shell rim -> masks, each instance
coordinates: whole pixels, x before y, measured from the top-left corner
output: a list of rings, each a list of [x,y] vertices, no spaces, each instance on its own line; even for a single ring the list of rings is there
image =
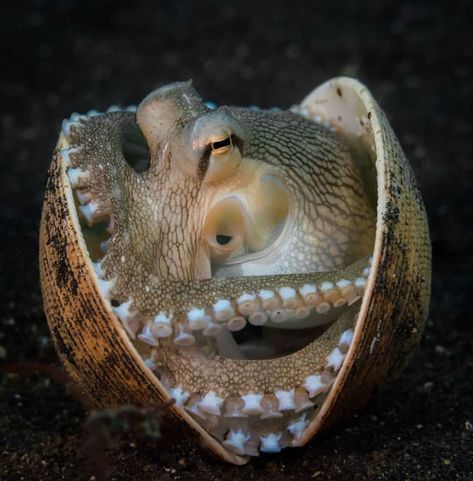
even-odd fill
[[[375,243],[373,249],[371,269],[358,315],[354,325],[354,332],[353,339],[341,368],[325,400],[309,423],[299,441],[298,446],[303,446],[321,429],[324,422],[337,401],[338,394],[347,380],[348,374],[352,366],[352,359],[366,322],[368,311],[372,300],[375,281],[378,272],[379,260],[382,250],[385,233],[383,227],[383,215],[386,209],[386,198],[384,194],[385,178],[385,172],[383,168],[386,162],[382,139],[380,135],[381,128],[378,116],[375,108],[376,102],[366,86],[354,78],[341,76],[330,79],[317,87],[302,100],[301,106],[308,106],[323,89],[332,89],[336,91],[338,87],[346,87],[353,92],[361,103],[366,112],[371,112],[370,122],[372,127],[371,137],[374,141],[377,191]]]

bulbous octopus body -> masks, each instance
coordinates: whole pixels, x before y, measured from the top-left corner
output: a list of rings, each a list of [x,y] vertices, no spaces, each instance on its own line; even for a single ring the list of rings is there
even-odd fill
[[[360,117],[356,134],[347,107],[363,110],[362,94],[345,88],[346,101],[339,84],[327,84],[328,93],[340,97],[334,105],[338,115],[325,116],[323,123],[305,105],[290,111],[257,110],[232,107],[208,108],[189,82],[164,86],[148,95],[135,112],[113,110],[102,115],[75,116],[64,124],[50,176],[43,215],[41,250],[43,287],[46,309],[58,346],[71,344],[70,330],[78,329],[78,313],[88,306],[96,323],[95,334],[101,346],[79,348],[93,353],[92,368],[72,360],[77,354],[66,354],[67,365],[83,384],[83,373],[97,370],[110,332],[119,332],[118,352],[131,356],[136,367],[131,370],[120,361],[122,382],[141,403],[174,397],[173,412],[199,433],[215,453],[232,462],[241,463],[247,457],[305,443],[337,396],[335,386],[343,380],[342,369],[360,353],[353,347],[354,339],[367,350],[363,336],[377,329],[370,351],[384,338],[373,322],[360,334],[372,296],[374,274],[380,261],[380,183],[374,172],[373,153],[379,157],[372,122],[383,117],[369,96],[371,110]],[[419,260],[412,265],[425,276],[411,287],[418,300],[414,325],[424,322],[428,290],[426,231],[422,224],[421,241],[412,243]],[[82,300],[80,306],[64,294],[65,282],[71,281]],[[394,137],[385,143],[398,162],[402,154]],[[58,303],[66,307],[66,329],[58,327]],[[59,242],[54,220],[61,219],[64,234]],[[95,384],[84,381],[89,390],[108,383],[97,376]],[[120,388],[107,399],[124,399]],[[421,204],[416,223],[425,223]],[[409,347],[393,349],[395,359]],[[78,290],[78,272],[87,278]],[[379,132],[391,135],[387,124]],[[97,334],[97,325],[109,332]],[[416,341],[420,329],[410,336]]]
[[[208,278],[222,271],[228,276],[251,274],[274,274],[334,270],[370,253],[374,234],[374,210],[368,206],[361,178],[348,147],[341,137],[324,127],[289,111],[280,112],[224,107],[210,111],[188,82],[164,87],[150,94],[139,107],[136,119],[151,149],[151,166],[145,179],[136,176],[130,179],[130,190],[142,192],[141,216],[132,229],[142,232],[153,229],[146,238],[137,238],[135,243],[150,255],[147,262],[160,278],[187,279]],[[210,264],[212,258],[220,268],[212,270]],[[140,188],[140,183],[147,184],[147,193]],[[229,259],[234,259],[230,267],[224,267]]]

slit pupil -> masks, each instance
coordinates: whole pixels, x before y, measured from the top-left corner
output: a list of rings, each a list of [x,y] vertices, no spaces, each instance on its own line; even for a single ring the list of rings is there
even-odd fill
[[[217,150],[220,148],[225,147],[231,145],[231,142],[230,137],[228,137],[220,141],[213,142],[212,145],[213,150]]]
[[[219,245],[227,245],[232,239],[232,237],[227,235],[219,234],[216,236],[216,240]]]

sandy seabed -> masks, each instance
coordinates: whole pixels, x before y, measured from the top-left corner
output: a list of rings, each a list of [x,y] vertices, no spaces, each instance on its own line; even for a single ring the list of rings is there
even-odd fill
[[[472,289],[473,145],[472,95],[473,38],[468,1],[444,2],[414,2],[384,1],[348,2],[321,0],[317,2],[274,2],[265,6],[247,0],[226,6],[216,1],[160,4],[142,1],[57,1],[10,2],[0,17],[0,207],[0,358],[2,363],[35,360],[57,364],[41,305],[37,260],[38,228],[46,172],[61,121],[73,111],[104,110],[111,104],[134,104],[153,88],[168,81],[191,79],[204,97],[219,103],[289,107],[322,81],[340,74],[356,76],[368,85],[386,111],[416,173],[430,219],[434,259],[432,303],[426,332],[420,347],[401,377],[375,396],[352,421],[306,447],[256,459],[244,467],[227,466],[209,459],[189,438],[177,433],[171,442],[156,444],[131,437],[108,456],[115,480],[253,480],[473,480],[473,314],[468,299]],[[0,385],[0,480],[91,480],[90,467],[81,450],[82,409],[61,388],[43,377],[3,376]]]

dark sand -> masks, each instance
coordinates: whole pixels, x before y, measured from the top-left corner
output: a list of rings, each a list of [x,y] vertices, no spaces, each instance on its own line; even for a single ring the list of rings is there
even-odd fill
[[[226,479],[321,480],[473,480],[473,333],[471,301],[472,244],[473,115],[473,36],[466,1],[430,2],[369,1],[365,3],[333,1],[288,2],[284,8],[276,1],[264,8],[252,0],[222,8],[223,1],[196,2],[192,9],[177,1],[153,9],[143,2],[38,0],[31,2],[7,2],[0,13],[0,164],[0,181],[0,355],[2,362],[31,360],[56,363],[41,305],[37,261],[38,225],[46,172],[61,120],[73,111],[104,110],[110,105],[136,103],[154,87],[165,82],[192,78],[203,97],[223,103],[288,107],[325,79],[340,74],[356,75],[368,85],[387,112],[416,173],[427,206],[432,233],[434,258],[433,297],[424,342],[401,377],[369,402],[364,411],[346,425],[306,447],[256,459],[245,467],[231,467],[208,459],[190,440],[179,435],[171,447],[131,439],[109,457],[116,480]],[[81,454],[80,433],[84,416],[78,404],[44,377],[21,378],[11,375],[0,383],[0,480],[90,480],[89,465]]]

